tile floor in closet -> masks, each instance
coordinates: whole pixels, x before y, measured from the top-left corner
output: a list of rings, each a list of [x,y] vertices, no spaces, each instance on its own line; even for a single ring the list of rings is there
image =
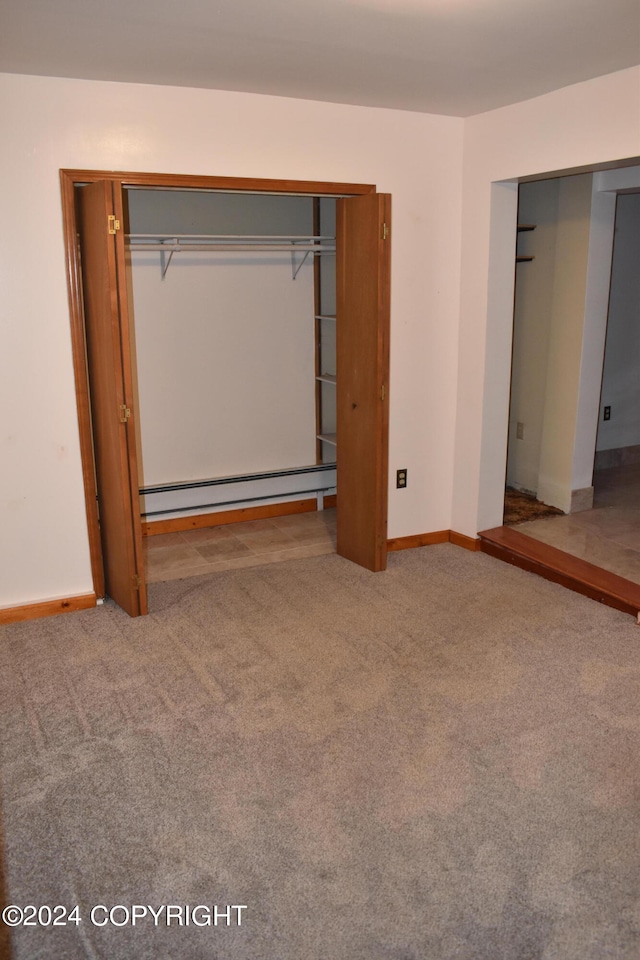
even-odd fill
[[[199,575],[222,570],[259,565],[335,552],[336,508],[320,511],[239,523],[148,537],[144,538],[147,583],[152,583]]]
[[[630,464],[597,471],[594,475],[594,507],[590,510],[569,515],[546,518],[514,525],[513,529],[634,582],[640,583],[640,464]]]

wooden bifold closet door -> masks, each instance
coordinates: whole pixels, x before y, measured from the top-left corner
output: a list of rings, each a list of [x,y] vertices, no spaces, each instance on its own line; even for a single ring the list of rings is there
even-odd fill
[[[120,185],[107,181],[98,181],[79,190],[80,229],[87,357],[90,388],[100,532],[107,594],[132,617],[147,613],[146,585],[144,577],[135,432],[134,398],[125,269],[125,252],[122,225],[122,201]]]
[[[391,195],[374,193],[368,195],[338,200],[336,237],[337,249],[337,472],[337,553],[373,571],[385,570],[387,557],[388,437],[388,390],[390,299],[390,229]]]

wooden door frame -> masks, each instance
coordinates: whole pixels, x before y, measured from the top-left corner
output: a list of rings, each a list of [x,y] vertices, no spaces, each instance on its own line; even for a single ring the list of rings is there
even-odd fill
[[[96,495],[95,470],[91,418],[81,267],[75,190],[77,186],[101,180],[111,181],[120,189],[133,186],[144,187],[211,190],[221,192],[258,193],[304,196],[348,197],[376,193],[376,185],[370,184],[227,177],[72,169],[61,169],[60,174],[67,281],[71,329],[73,364],[78,416],[79,436],[92,573],[96,597],[105,596],[105,581]],[[387,503],[380,506],[386,513]]]

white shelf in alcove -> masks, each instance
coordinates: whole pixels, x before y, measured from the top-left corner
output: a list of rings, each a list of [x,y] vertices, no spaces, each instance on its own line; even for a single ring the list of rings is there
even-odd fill
[[[336,385],[337,380],[335,375],[327,374],[322,374],[316,377],[317,382],[318,381],[330,384]]]
[[[535,230],[537,225],[528,223],[517,223],[517,232],[526,232]],[[535,255],[516,255],[516,263],[529,262],[535,259]]]
[[[317,439],[329,444],[336,446],[337,444],[337,434],[318,434]]]
[[[335,321],[337,316],[333,315],[325,315],[321,314],[319,315],[315,315],[315,319],[318,320],[330,320]]]

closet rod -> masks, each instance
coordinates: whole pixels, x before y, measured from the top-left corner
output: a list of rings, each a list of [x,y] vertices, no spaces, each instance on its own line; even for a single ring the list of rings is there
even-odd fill
[[[335,253],[335,246],[331,245],[304,243],[296,244],[277,243],[269,244],[255,242],[251,243],[159,243],[130,243],[130,250],[149,251],[181,252],[194,251],[209,251],[230,252],[240,250],[252,250],[264,252],[308,252]]]
[[[155,233],[157,234],[127,234],[125,238],[129,241],[131,249],[146,251],[163,250],[177,252],[184,250],[206,251],[217,250],[224,252],[240,249],[258,250],[262,252],[273,250],[277,252],[308,251],[333,252],[335,248],[335,237],[315,235],[211,235],[179,234],[171,235]]]
[[[130,233],[125,235],[129,239],[149,240],[154,239],[161,241],[163,237],[166,240],[194,240],[227,241],[232,240],[245,241],[280,241],[278,242],[303,240],[310,241],[335,241],[335,236],[313,235],[242,235],[184,234],[150,233]]]

